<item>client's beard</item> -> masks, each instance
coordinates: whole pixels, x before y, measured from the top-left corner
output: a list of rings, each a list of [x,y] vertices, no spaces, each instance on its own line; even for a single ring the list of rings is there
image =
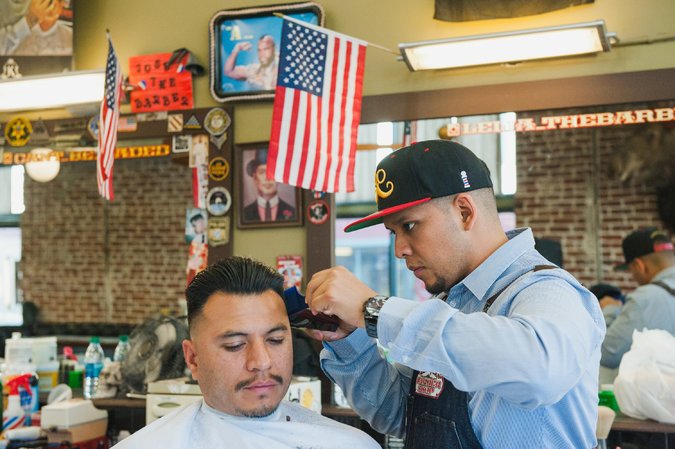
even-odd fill
[[[262,407],[257,409],[249,410],[244,410],[236,409],[237,416],[241,416],[249,418],[263,418],[272,415],[277,409],[279,404],[274,406]]]
[[[251,418],[261,418],[266,417],[272,414],[277,410],[279,403],[268,406],[262,406],[258,408],[245,410],[241,409],[236,409],[236,415]],[[256,381],[258,379],[254,377],[254,378],[246,380],[236,384],[235,391],[238,391],[246,387]],[[280,375],[270,374],[270,378],[276,381],[281,385],[284,385],[284,380]]]

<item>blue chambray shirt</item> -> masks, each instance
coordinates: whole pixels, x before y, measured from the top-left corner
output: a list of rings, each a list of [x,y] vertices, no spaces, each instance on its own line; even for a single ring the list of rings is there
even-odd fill
[[[321,355],[322,367],[328,376],[341,387],[352,407],[378,431],[401,436],[405,429],[405,406],[410,387],[412,370],[439,372],[459,389],[469,393],[469,410],[472,426],[484,448],[540,449],[545,448],[594,448],[597,416],[600,349],[605,331],[604,320],[596,298],[568,273],[561,269],[530,272],[536,265],[551,265],[534,248],[534,241],[530,228],[508,232],[509,241],[503,245],[462,281],[450,289],[446,301],[431,299],[421,303],[393,297],[382,308],[378,322],[379,341],[388,350],[389,364],[382,359],[375,342],[360,328],[344,339],[325,344]],[[485,300],[512,282],[486,313],[482,313]]]
[[[663,329],[675,335],[675,298],[664,288],[650,283],[641,286],[627,295],[625,304],[613,322],[609,323],[606,336],[602,346],[601,364],[609,368],[617,368],[624,354],[631,349],[633,330],[654,329]],[[675,290],[675,265],[661,271],[650,282],[661,281]]]

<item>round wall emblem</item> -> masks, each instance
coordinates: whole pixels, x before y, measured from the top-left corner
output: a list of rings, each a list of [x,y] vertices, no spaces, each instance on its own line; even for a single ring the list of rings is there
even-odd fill
[[[10,120],[5,127],[5,134],[6,142],[11,146],[17,147],[26,145],[30,139],[32,132],[32,126],[29,120],[22,117],[17,117]]]
[[[210,178],[215,181],[222,181],[226,179],[229,174],[230,168],[229,164],[225,158],[221,157],[214,157],[209,162],[208,169],[208,173]]]
[[[99,130],[99,115],[97,114],[89,119],[87,125],[87,130],[92,139],[97,141],[98,140]]]
[[[204,127],[210,135],[221,135],[227,130],[231,123],[231,120],[229,116],[226,111],[220,108],[214,108],[209,111],[206,115],[204,121]]]
[[[226,214],[230,209],[232,202],[230,193],[225,187],[214,187],[208,191],[206,200],[207,202],[207,209],[209,213],[215,216],[221,216]]]
[[[307,213],[308,219],[312,224],[318,225],[322,224],[327,221],[330,215],[329,206],[325,201],[321,200],[315,200],[310,203],[307,209]]]

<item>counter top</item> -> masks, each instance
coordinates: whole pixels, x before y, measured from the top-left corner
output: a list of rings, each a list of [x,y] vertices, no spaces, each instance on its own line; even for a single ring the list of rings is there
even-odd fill
[[[660,433],[670,433],[675,434],[675,424],[662,423],[651,420],[643,420],[634,418],[618,413],[611,428],[612,431],[630,431],[637,432]]]

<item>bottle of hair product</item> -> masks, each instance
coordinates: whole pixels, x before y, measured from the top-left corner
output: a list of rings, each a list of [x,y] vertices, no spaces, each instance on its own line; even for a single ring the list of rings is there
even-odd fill
[[[24,426],[32,426],[32,413],[39,411],[39,376],[34,373],[30,373],[28,381],[29,388],[24,387],[19,389],[20,404],[25,414],[25,419]]]
[[[26,414],[20,403],[19,388],[23,388],[26,392],[31,392],[30,379],[32,374],[23,374],[12,378],[6,382],[9,392],[7,408],[3,411],[2,431],[23,427],[25,423]]]

